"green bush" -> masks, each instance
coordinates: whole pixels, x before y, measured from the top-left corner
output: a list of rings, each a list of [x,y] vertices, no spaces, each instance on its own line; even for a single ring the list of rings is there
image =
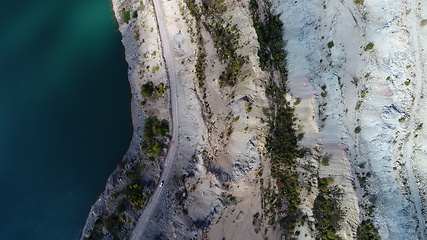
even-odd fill
[[[119,215],[120,214],[124,212],[126,208],[125,204],[125,200],[124,198],[120,200],[118,206],[116,207],[116,211]]]
[[[372,42],[370,43],[364,47],[364,49],[365,51],[372,50],[374,46],[374,45]]]
[[[141,93],[143,97],[148,98],[150,98],[152,95],[154,91],[154,89],[153,82],[149,81],[151,82],[147,82],[146,84],[142,85],[141,89]]]
[[[335,42],[331,41],[329,42],[328,42],[327,46],[329,47],[327,48],[331,48],[334,47],[334,43]]]
[[[147,153],[155,157],[161,156],[163,152],[163,148],[165,147],[164,140],[163,138],[168,137],[169,129],[169,123],[166,119],[160,120],[156,116],[149,118],[145,119],[143,141],[142,146],[141,144],[142,149],[147,151]]]
[[[163,152],[164,145],[162,143],[158,142],[154,143],[147,151],[147,153],[148,153],[153,156],[160,157]]]
[[[362,221],[357,230],[357,240],[379,240],[381,239],[378,233],[378,231],[373,224],[371,220],[368,220],[370,219]]]
[[[121,13],[122,18],[125,23],[128,23],[130,19],[130,12],[125,10],[125,8],[122,8]]]
[[[144,129],[144,139],[148,141],[153,139],[155,137],[165,137],[169,132],[169,123],[166,119],[160,120],[155,116],[150,118],[145,119],[144,124],[145,122]]]
[[[123,193],[125,194],[126,198],[135,211],[141,210],[144,206],[146,200],[145,199],[142,193],[143,188],[144,187],[137,183],[135,183],[123,189]]]
[[[329,158],[325,156],[325,157],[322,158],[321,162],[322,166],[329,166]]]
[[[359,126],[355,128],[354,132],[357,134],[359,134],[361,131],[361,127]]]
[[[105,226],[108,231],[109,232],[113,234],[117,233],[119,231],[123,224],[120,220],[118,216],[115,214],[111,214],[107,219],[105,225]]]

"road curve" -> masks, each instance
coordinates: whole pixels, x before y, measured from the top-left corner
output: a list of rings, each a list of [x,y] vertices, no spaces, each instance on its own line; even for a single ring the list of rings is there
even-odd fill
[[[177,88],[176,77],[174,65],[173,50],[170,44],[170,40],[166,30],[164,11],[162,5],[161,0],[153,0],[154,8],[157,20],[163,50],[163,54],[168,76],[169,77],[171,106],[171,126],[172,132],[170,145],[165,159],[164,168],[159,182],[164,180],[164,186],[160,187],[158,186],[149,201],[139,219],[131,235],[131,240],[138,240],[142,239],[144,231],[157,205],[158,201],[163,194],[165,187],[169,181],[173,162],[176,156],[178,139],[178,117]]]

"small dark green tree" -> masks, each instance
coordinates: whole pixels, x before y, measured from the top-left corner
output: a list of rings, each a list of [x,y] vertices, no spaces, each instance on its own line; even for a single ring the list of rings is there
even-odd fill
[[[146,84],[142,85],[141,89],[141,93],[143,97],[147,98],[151,97],[154,91],[154,89],[153,82],[149,81],[151,82],[147,82]]]

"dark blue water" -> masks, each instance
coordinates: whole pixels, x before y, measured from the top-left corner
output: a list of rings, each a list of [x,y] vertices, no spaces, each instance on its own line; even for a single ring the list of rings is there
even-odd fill
[[[41,0],[35,1],[22,0],[18,1],[1,1],[0,14],[0,230],[0,239],[19,239],[44,240],[77,239],[84,223],[91,205],[103,189],[108,176],[121,159],[127,148],[131,137],[130,103],[130,93],[126,72],[127,66],[124,60],[124,52],[109,0],[79,0],[69,1]]]

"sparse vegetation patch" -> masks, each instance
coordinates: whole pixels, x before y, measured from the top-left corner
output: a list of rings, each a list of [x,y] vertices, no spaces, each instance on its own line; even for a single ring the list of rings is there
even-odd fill
[[[298,137],[294,129],[294,110],[285,98],[287,77],[286,54],[283,49],[284,45],[282,42],[283,30],[282,28],[283,24],[280,20],[280,15],[273,15],[268,8],[264,11],[258,7],[256,0],[250,0],[250,10],[260,45],[258,55],[260,59],[260,65],[262,69],[271,72],[266,91],[270,101],[270,108],[264,111],[268,118],[269,132],[267,139],[267,147],[271,161],[271,174],[277,182],[278,191],[264,189],[263,197],[270,203],[270,211],[274,211],[277,213],[270,216],[270,225],[278,222],[285,231],[288,236],[294,234],[294,230],[297,222],[301,220],[301,216],[298,209],[300,204],[300,185],[298,179],[299,175],[296,169],[296,158],[304,156],[304,152],[297,147]],[[264,15],[266,21],[261,21],[261,15]]]
[[[226,64],[225,70],[221,74],[219,78],[219,83],[221,87],[229,86],[230,87],[234,86],[237,82],[242,65],[247,61],[245,57],[237,53],[236,51],[239,46],[239,40],[240,36],[236,27],[231,25],[231,24],[223,19],[223,15],[227,9],[222,0],[202,1],[202,5],[197,5],[194,0],[185,0],[186,3],[191,13],[196,19],[198,28],[205,27],[211,35],[214,41],[214,45],[218,55],[222,63]],[[201,39],[198,41],[199,49],[202,44]],[[201,67],[197,70],[200,71]]]
[[[343,216],[343,212],[340,208],[340,202],[339,200],[342,195],[342,191],[337,186],[333,187],[329,186],[330,179],[324,178],[318,178],[318,184],[319,194],[316,199],[314,203],[314,209],[313,213],[316,220],[316,228],[318,232],[319,239],[340,239],[336,235],[340,227],[339,225],[341,221]]]

